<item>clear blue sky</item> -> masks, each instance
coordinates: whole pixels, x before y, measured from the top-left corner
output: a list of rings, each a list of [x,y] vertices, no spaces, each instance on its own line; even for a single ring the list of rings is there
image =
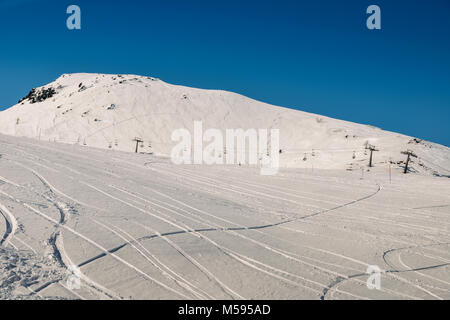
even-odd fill
[[[203,88],[225,89],[273,104],[299,109],[341,119],[369,124],[444,144],[450,146],[449,122],[450,118],[450,0],[381,0],[249,1],[221,0],[148,1],[76,0],[0,0],[0,110],[12,106],[32,88],[52,81],[63,73],[81,72],[138,74],[158,77],[167,82]],[[80,5],[82,12],[82,31],[69,31],[66,27],[66,8],[71,4]],[[382,17],[382,30],[371,31],[366,28],[366,8],[372,4],[380,5]]]

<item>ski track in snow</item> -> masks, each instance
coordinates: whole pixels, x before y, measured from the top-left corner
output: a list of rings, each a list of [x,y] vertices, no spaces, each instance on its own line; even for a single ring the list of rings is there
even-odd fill
[[[348,203],[331,209],[316,213],[300,218],[301,219],[312,217],[318,215],[322,213],[327,212],[341,208],[358,202],[369,198],[373,196],[378,193],[381,189],[381,187],[379,187],[377,191],[375,193],[357,200],[352,201]],[[356,278],[356,276],[366,275],[364,274],[357,274],[359,275],[350,276],[348,277],[339,275],[337,279],[347,280],[355,278]],[[414,285],[415,286],[421,290],[424,291],[434,297],[440,299],[440,297],[436,295],[421,287]],[[321,298],[324,298],[325,295],[327,291],[328,291],[337,284],[342,281],[337,281],[330,287],[328,287],[325,293]],[[400,277],[401,281],[405,281],[409,283],[408,281]],[[445,265],[441,265],[437,267],[440,267]],[[265,196],[270,196],[266,194],[265,194]],[[248,191],[247,189],[244,190]],[[259,227],[256,228],[259,229]],[[285,200],[287,199],[282,199]],[[290,222],[292,221],[287,221]],[[251,229],[253,228],[248,228]]]
[[[350,293],[349,295],[351,295]]]
[[[15,218],[11,212],[2,204],[0,202],[0,212],[3,217],[4,217],[6,226],[6,230],[4,235],[0,242],[0,245],[7,247],[14,235],[17,229],[17,222]]]
[[[104,257],[109,256],[147,281],[160,287],[157,294],[164,290],[173,298],[212,299],[223,297],[234,299],[252,298],[251,292],[241,292],[245,287],[236,288],[236,282],[190,254],[183,248],[184,244],[173,241],[183,234],[218,250],[221,259],[248,269],[255,278],[271,279],[271,287],[283,290],[277,283],[283,283],[289,287],[299,287],[310,298],[336,298],[335,293],[354,299],[370,299],[375,297],[368,290],[361,295],[361,287],[365,287],[365,269],[370,263],[340,252],[336,248],[324,249],[324,242],[317,245],[297,243],[291,234],[309,235],[317,239],[327,237],[298,227],[320,226],[327,220],[337,224],[348,223],[373,224],[391,226],[395,223],[403,229],[434,235],[435,242],[446,240],[442,233],[448,232],[448,220],[432,226],[423,224],[434,211],[422,211],[418,214],[399,212],[405,207],[380,203],[383,209],[396,213],[388,218],[378,216],[376,201],[371,200],[383,190],[380,183],[374,180],[370,182],[359,181],[354,188],[362,187],[353,200],[347,195],[353,185],[336,180],[336,188],[348,196],[324,195],[315,198],[316,193],[283,186],[253,183],[250,175],[248,181],[238,178],[238,171],[228,175],[213,169],[203,171],[192,167],[185,168],[163,163],[147,166],[140,163],[139,155],[134,161],[124,160],[123,154],[107,159],[98,150],[77,152],[51,144],[37,145],[22,142],[17,146],[0,142],[5,151],[1,161],[28,172],[40,182],[42,187],[54,194],[49,197],[42,193],[42,198],[52,204],[59,216],[58,220],[12,195],[15,189],[28,189],[37,194],[37,188],[13,180],[14,176],[0,177],[9,187],[0,192],[29,212],[33,212],[55,227],[52,245],[63,266],[74,265],[70,256],[77,244],[71,244],[68,252],[62,236],[67,231],[102,252],[96,256],[86,256],[76,263],[81,269],[92,263],[101,264]],[[434,255],[415,252],[420,262],[422,258],[441,260],[440,264],[410,267],[397,252],[400,271],[387,258],[399,249],[387,249],[377,260],[386,263],[383,273],[387,281],[403,283],[394,289],[387,287],[380,291],[388,297],[416,299],[430,298],[447,299],[450,286],[448,271],[438,276],[424,273],[431,270],[448,270],[449,259]],[[169,194],[166,188],[198,190],[212,198],[223,194],[228,202],[230,197],[235,197],[238,205],[242,203],[264,213],[260,221],[273,220],[269,223],[243,222],[256,219],[254,214],[234,220],[239,216],[222,216],[213,209],[206,210],[182,198],[182,194]],[[213,292],[182,273],[182,267],[169,265],[159,251],[150,250],[148,240],[160,239],[176,251],[185,263],[192,265],[221,292]],[[63,200],[57,198],[63,198],[76,205],[79,212],[76,220],[85,219],[97,226],[96,232],[108,231],[120,244],[109,248],[88,235],[91,230],[77,231]],[[106,285],[94,281],[95,272],[89,269],[89,275],[82,273],[82,281],[98,297],[122,299],[121,289],[110,280]],[[100,201],[94,203],[85,196],[95,193],[131,209],[132,216],[112,214]],[[7,245],[17,230],[17,221],[1,202],[0,211],[9,225],[1,243]],[[178,230],[167,232],[150,227],[139,221],[141,214]],[[234,247],[239,243],[258,247],[259,258]],[[289,215],[281,220],[271,211],[277,206],[290,206]],[[136,183],[144,178],[164,182],[163,190],[145,182],[136,190]],[[311,175],[311,185],[320,185],[324,179],[333,187],[333,179]],[[57,281],[42,285],[34,290],[35,294],[45,294]],[[358,237],[377,237],[372,232],[354,229]],[[142,259],[153,270],[151,275],[136,264]],[[74,193],[65,191],[68,183],[85,192]],[[139,236],[131,223],[152,234]],[[84,296],[66,287],[62,281],[61,286],[81,300]],[[394,236],[387,236],[385,241],[409,243]],[[337,239],[344,239],[346,233],[353,233],[351,229],[342,231]],[[134,254],[127,253],[126,258],[120,253],[129,246]],[[288,264],[283,267],[274,261],[274,256]],[[415,208],[446,208],[443,204]],[[420,285],[415,283],[414,275],[422,278]],[[120,221],[120,225],[111,222],[110,217]],[[400,222],[395,219],[407,219],[412,223]],[[276,230],[288,232],[286,238]],[[341,231],[335,226],[330,226],[330,230]],[[356,216],[352,210],[359,211],[362,215]],[[347,283],[354,283],[355,292]],[[34,251],[40,249],[26,244]],[[438,252],[436,248],[427,248],[433,252]],[[228,235],[216,237],[213,233]],[[321,277],[314,278],[312,271]],[[7,174],[0,166],[0,173]],[[150,291],[147,298],[154,297]],[[416,247],[428,245],[418,243]]]

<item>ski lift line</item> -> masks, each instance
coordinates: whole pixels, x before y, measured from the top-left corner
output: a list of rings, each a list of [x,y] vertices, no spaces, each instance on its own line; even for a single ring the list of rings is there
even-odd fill
[[[314,155],[312,151],[306,152],[306,156],[307,155],[314,156],[318,151],[325,152],[348,152],[353,153],[351,152],[361,151],[358,149],[314,149]],[[56,138],[49,138],[51,141],[58,142],[74,144],[78,144],[95,133],[94,133],[81,140],[64,139]],[[300,150],[313,150],[311,149],[284,149],[280,148],[283,154],[304,153]],[[258,148],[239,148],[235,147],[231,150],[238,151],[246,151],[251,152],[249,151],[260,153]],[[174,143],[168,143],[152,141],[151,142],[152,145],[169,146],[173,146]],[[113,143],[113,140],[110,141],[103,137],[107,143]],[[266,151],[270,153],[271,149],[269,146]],[[224,150],[226,151],[226,147]],[[442,168],[445,170],[447,169]]]
[[[143,124],[136,118],[141,117],[145,117],[153,115],[177,115],[173,113],[150,113],[148,114],[140,115],[136,116],[126,119],[120,121],[112,124],[106,127],[100,129],[82,138],[84,139],[89,138],[94,135],[112,127],[116,126],[117,124],[121,124],[124,122],[129,121],[134,119]],[[102,132],[103,139],[104,139],[106,143],[110,142],[104,134]],[[57,139],[62,142],[66,142],[63,140]],[[84,122],[80,124],[84,127]],[[68,120],[67,119],[64,123],[68,122]],[[78,141],[75,143],[74,144],[78,144]],[[71,143],[73,142],[67,141]]]
[[[435,166],[440,168],[441,169],[445,171],[450,172],[450,170],[447,169],[435,163],[424,158],[419,157],[419,160],[424,161]]]
[[[303,151],[307,150],[306,155],[308,156],[312,156],[312,152],[309,150],[314,150],[314,154],[319,151],[325,152],[323,151],[332,152],[355,152],[365,150],[364,148],[360,149],[357,148],[353,149],[336,149],[332,148],[328,149],[318,149],[314,148],[314,149],[308,148],[310,149],[281,149],[283,154],[304,153],[299,151]],[[66,139],[54,138],[50,138],[49,137],[50,141],[66,143],[71,144],[79,144],[83,142],[80,140]],[[419,157],[418,160],[426,162],[447,172],[450,172],[450,170],[439,165],[425,158]],[[235,151],[244,151],[248,152],[255,151],[259,154],[261,153],[258,148],[238,148],[236,147],[232,149]],[[167,146],[173,146],[173,143],[168,143],[152,141],[151,142],[152,145]],[[268,148],[266,152],[270,152],[270,148]],[[108,143],[112,143],[110,140]],[[134,118],[130,118],[129,120]],[[223,150],[226,151],[226,149]]]
[[[281,149],[283,154],[302,153],[306,152],[299,152],[302,150],[314,150],[314,152],[309,151],[305,153],[308,155],[315,156],[317,151],[328,152],[348,152],[352,153],[359,151],[358,149]],[[51,141],[67,143],[77,144],[81,143],[81,140],[64,139],[56,138],[49,138]],[[240,148],[234,147],[233,150],[236,151],[254,151],[259,152],[259,148]],[[168,143],[152,141],[151,142],[152,145],[173,146],[173,143]],[[438,165],[431,162],[427,160],[421,158],[421,159],[438,166]],[[271,148],[268,146],[267,151],[269,152]],[[111,143],[113,142],[108,140],[107,143]],[[449,170],[442,168],[447,171]],[[223,149],[226,150],[226,148]]]
[[[67,119],[67,120],[60,122],[54,125],[59,126],[65,124],[67,124],[70,120],[71,122],[71,119]],[[76,120],[78,123],[79,124],[87,130],[90,128],[86,128],[86,127],[82,121],[81,122],[79,118],[76,118]],[[103,138],[104,138],[106,142],[108,142],[106,138],[103,133]]]
[[[313,151],[311,150],[318,151],[327,151],[331,150],[336,151],[350,151],[361,150],[365,150],[365,148],[361,147],[358,147],[354,148],[348,148],[344,149],[340,148],[329,148],[325,149],[313,148],[301,149],[297,148],[293,149],[289,149],[289,150],[302,151]]]
[[[128,121],[135,120],[140,121],[136,119],[139,117],[145,117],[153,115],[179,115],[175,113],[148,113],[150,114],[137,115],[133,116],[133,117],[116,122],[106,127],[104,127],[86,136],[85,138],[88,138],[102,131],[123,123]]]
[[[79,143],[78,140],[66,140],[64,139],[50,138],[48,139],[52,142],[60,142],[70,144],[75,144]]]
[[[357,149],[345,150],[321,150],[320,153],[317,149],[313,152],[309,151],[310,152],[306,152],[299,150],[285,149],[281,149],[283,150],[283,153],[305,153],[314,156],[321,153],[345,153],[362,152],[362,151]]]

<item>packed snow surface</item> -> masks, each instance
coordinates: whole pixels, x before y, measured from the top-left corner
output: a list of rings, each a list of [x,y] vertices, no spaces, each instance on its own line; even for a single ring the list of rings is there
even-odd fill
[[[147,154],[139,154],[0,135],[0,299],[326,299],[450,299],[450,186],[448,178],[421,173],[404,175],[401,168],[394,167],[390,181],[387,163],[377,163],[373,169],[361,171],[287,168],[272,176],[261,176],[257,168],[246,166],[173,165],[168,158]],[[368,266],[378,266],[381,271],[380,289],[367,289]],[[80,286],[74,288],[68,270],[80,270]]]
[[[68,74],[47,85],[32,90],[16,105],[0,114],[0,299],[450,299],[450,149],[444,146],[376,128],[266,104],[230,92],[173,86],[155,78],[128,75]],[[173,131],[182,127],[192,131],[194,121],[203,121],[203,129],[280,129],[281,169],[275,176],[262,176],[257,165],[174,165],[167,156],[176,143],[170,139]],[[380,289],[368,289],[369,270],[380,269]],[[403,174],[407,150],[414,152],[408,174]],[[372,168],[368,168],[369,145],[375,146]],[[136,136],[144,141],[134,154]]]

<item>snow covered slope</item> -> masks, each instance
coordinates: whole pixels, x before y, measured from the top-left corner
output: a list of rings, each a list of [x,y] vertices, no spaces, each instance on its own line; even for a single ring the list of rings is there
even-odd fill
[[[135,147],[134,138],[139,137],[145,140],[140,152],[168,155],[175,143],[171,141],[171,134],[175,129],[186,128],[192,132],[194,120],[202,120],[204,129],[213,128],[222,129],[280,129],[281,166],[287,167],[357,169],[368,164],[369,153],[365,148],[368,142],[381,150],[375,154],[375,165],[391,160],[396,165],[401,166],[406,157],[400,153],[410,148],[420,157],[412,163],[413,170],[443,175],[450,175],[450,152],[449,148],[403,135],[385,131],[371,126],[352,123],[290,109],[265,104],[231,92],[197,89],[168,84],[158,79],[131,75],[77,74],[64,74],[54,82],[33,91],[18,104],[0,113],[0,133],[58,142],[133,152]]]
[[[5,240],[0,242],[0,299],[311,299],[450,299],[450,185],[448,179],[418,174],[404,175],[401,169],[393,169],[391,182],[382,165],[364,173],[341,170],[282,168],[276,176],[261,176],[257,167],[176,165],[167,158],[36,140],[0,135],[0,238]],[[367,288],[368,266],[377,266],[381,269],[380,291]],[[77,270],[80,282],[77,287],[70,271]]]

